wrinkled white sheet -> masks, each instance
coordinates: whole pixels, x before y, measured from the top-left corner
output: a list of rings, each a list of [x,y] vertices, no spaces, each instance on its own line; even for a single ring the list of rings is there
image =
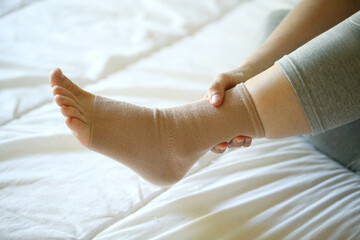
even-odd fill
[[[274,141],[266,140],[255,140],[251,148],[233,150],[220,156],[208,153],[194,166],[183,180],[168,189],[153,186],[119,163],[86,149],[76,142],[63,122],[63,118],[53,102],[47,78],[50,70],[58,65],[72,79],[89,91],[146,106],[166,107],[189,102],[203,97],[212,77],[217,73],[234,67],[255,48],[266,16],[271,10],[291,7],[295,4],[284,0],[270,1],[263,0],[249,1],[234,0],[170,1],[114,1],[50,1],[8,0],[0,2],[0,101],[0,239],[255,239],[360,239],[360,178],[318,152],[300,138],[291,138]]]

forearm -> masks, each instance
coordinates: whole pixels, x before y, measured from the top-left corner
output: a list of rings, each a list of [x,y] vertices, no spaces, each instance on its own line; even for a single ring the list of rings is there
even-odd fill
[[[250,78],[258,74],[273,65],[273,63],[284,55],[288,54],[318,35],[334,26],[360,9],[360,1],[356,0],[303,0],[290,12],[273,32],[257,50],[243,61],[240,66],[244,71],[248,78]]]

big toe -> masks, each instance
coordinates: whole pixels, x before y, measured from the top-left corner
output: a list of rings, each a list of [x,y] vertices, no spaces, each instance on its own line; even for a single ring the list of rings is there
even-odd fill
[[[77,95],[82,93],[82,89],[81,89],[63,74],[60,68],[55,68],[57,69],[53,69],[50,73],[49,79],[51,87],[59,86],[64,88]]]
[[[52,87],[56,86],[60,86],[64,84],[62,82],[63,78],[63,74],[60,68],[55,68],[57,69],[53,69],[50,73],[49,78],[50,83]]]

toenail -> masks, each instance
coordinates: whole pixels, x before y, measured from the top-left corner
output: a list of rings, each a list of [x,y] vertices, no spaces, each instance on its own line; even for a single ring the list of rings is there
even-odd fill
[[[60,68],[58,68],[57,72],[57,76],[60,78],[64,77],[63,76],[63,74]]]
[[[244,139],[237,139],[234,141],[238,144],[242,144],[244,141]]]
[[[245,143],[250,143],[251,141],[251,139],[250,138],[246,138],[245,141]]]
[[[221,151],[225,151],[226,149],[226,147],[219,147],[220,152]]]

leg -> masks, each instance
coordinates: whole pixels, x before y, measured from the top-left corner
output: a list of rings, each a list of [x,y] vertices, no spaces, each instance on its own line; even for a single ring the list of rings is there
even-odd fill
[[[131,168],[146,179],[156,184],[163,185],[171,184],[181,179],[191,166],[217,142],[227,141],[236,136],[242,134],[254,137],[261,137],[265,135],[261,122],[251,98],[244,84],[240,84],[236,87],[226,92],[223,105],[215,109],[206,98],[193,103],[166,109],[153,109],[92,95],[76,86],[57,69],[50,74],[50,82],[54,89],[55,101],[61,108],[61,112],[67,117],[66,122],[77,139],[88,148],[108,156],[122,163]]]
[[[216,107],[221,105],[221,101],[223,94],[225,90],[231,88],[240,82],[244,82],[267,68],[260,65],[261,66],[255,66],[255,70],[253,72],[252,67],[241,66],[229,72],[215,76],[206,96],[212,96],[212,98],[217,94],[217,100],[213,101],[212,105]],[[256,35],[258,35],[256,39],[260,39],[257,45],[261,45],[269,36],[279,24],[283,19],[291,10],[285,9],[280,10],[276,10],[271,12],[266,18],[263,25]],[[229,142],[225,142],[218,144],[211,149],[215,153],[224,153],[227,148],[238,147],[249,147],[252,141],[251,137],[241,136],[237,136]],[[261,67],[258,69],[256,68]]]
[[[360,174],[360,153],[359,149],[360,137],[360,119],[350,123],[323,133],[315,135],[304,135],[304,138],[312,144],[315,148],[341,164],[345,167],[358,174]]]

